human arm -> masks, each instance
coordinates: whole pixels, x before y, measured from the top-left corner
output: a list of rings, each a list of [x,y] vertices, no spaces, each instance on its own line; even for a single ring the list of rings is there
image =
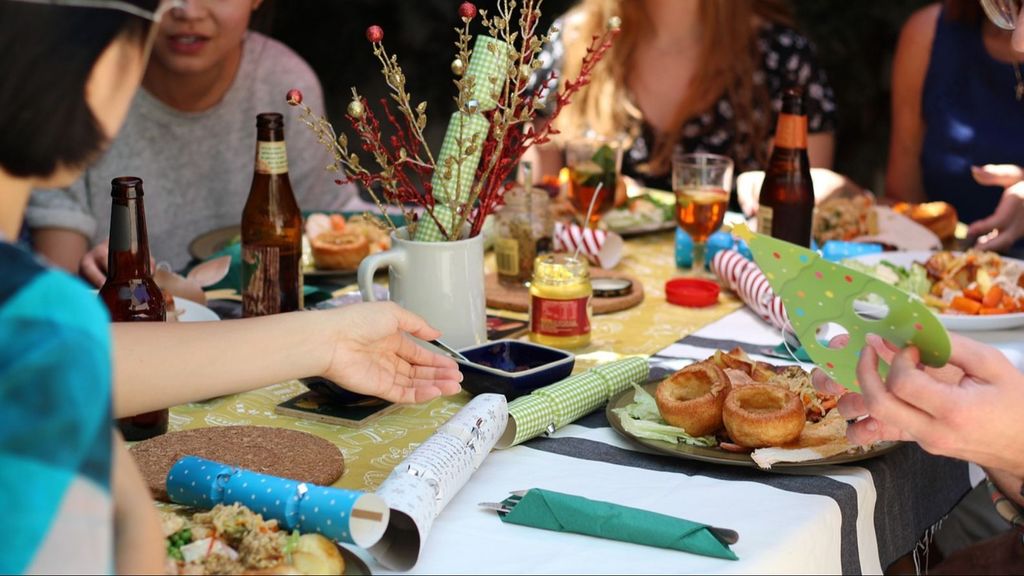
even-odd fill
[[[534,184],[540,184],[545,183],[545,178],[557,177],[564,164],[564,158],[562,149],[556,142],[552,141],[544,144],[531,146],[522,156],[521,162],[531,162],[533,167],[532,178]],[[540,130],[549,122],[546,118],[539,118],[533,122],[535,129]]]
[[[33,246],[36,252],[57,266],[74,275],[78,274],[81,260],[89,249],[90,240],[98,225],[89,208],[85,177],[68,187],[61,189],[54,188],[33,190],[25,215],[26,224],[30,232]]]
[[[862,394],[846,393],[838,403],[844,418],[859,420],[848,427],[848,438],[856,444],[868,444],[881,440],[916,441],[928,452],[975,462],[983,467],[1001,470],[1016,477],[1024,477],[1024,418],[1019,417],[1024,407],[1024,377],[997,349],[951,333],[952,354],[948,365],[939,371],[920,366],[918,349],[911,347],[896,351],[876,336],[869,336],[858,363],[857,372]],[[892,356],[888,377],[883,380],[877,371],[880,357]],[[815,384],[826,391],[838,385],[825,383],[819,376]]]
[[[811,167],[831,169],[833,164],[835,143],[834,132],[819,132],[809,134],[807,144],[808,157]]]
[[[164,574],[166,550],[159,517],[148,490],[139,471],[119,434],[115,433],[112,441],[113,449],[113,466],[112,489],[114,504],[115,538],[115,557],[117,574]]]
[[[211,323],[119,323],[112,326],[114,342],[114,409],[118,418],[212,397],[241,392],[292,379],[321,375],[355,392],[377,396],[393,402],[421,402],[460,391],[461,374],[454,361],[418,346],[408,335],[430,340],[441,335],[417,316],[389,302],[352,305],[334,310],[298,312],[257,318]]]
[[[32,229],[31,236],[34,250],[56,266],[72,274],[77,274],[85,256],[89,250],[89,242],[85,235],[75,230],[56,228]]]
[[[927,198],[923,187],[920,161],[925,129],[922,113],[922,97],[937,21],[940,15],[940,4],[933,4],[915,12],[903,26],[894,57],[892,75],[891,124],[888,162],[885,193],[887,198],[914,203],[924,202]]]

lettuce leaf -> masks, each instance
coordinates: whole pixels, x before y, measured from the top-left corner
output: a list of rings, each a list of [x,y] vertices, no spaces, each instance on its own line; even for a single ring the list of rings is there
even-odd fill
[[[714,436],[693,437],[681,428],[668,425],[662,420],[654,397],[638,385],[634,384],[634,402],[623,407],[611,410],[619,417],[623,429],[635,437],[705,447],[717,446],[718,442]]]

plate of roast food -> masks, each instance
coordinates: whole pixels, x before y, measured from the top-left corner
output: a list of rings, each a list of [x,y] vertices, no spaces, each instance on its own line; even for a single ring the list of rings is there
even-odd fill
[[[836,408],[838,397],[814,390],[809,373],[799,366],[776,366],[751,359],[741,349],[729,352],[717,351],[713,356],[685,367],[661,381],[627,389],[613,397],[607,406],[606,414],[612,427],[625,436],[653,450],[681,458],[765,469],[802,467],[852,462],[886,453],[899,445],[894,442],[883,442],[867,447],[850,444],[846,437],[847,422]]]
[[[989,251],[969,250],[964,252],[946,251],[890,252],[859,256],[842,262],[848,266],[866,272],[919,298],[934,311],[942,324],[950,330],[967,331],[1004,330],[1024,325],[1024,262]],[[887,310],[882,303],[873,300],[870,294],[855,303],[855,308],[865,316],[885,317]]]
[[[167,551],[166,574],[301,574],[355,575],[370,574],[368,567],[360,558],[347,549],[316,533],[300,534],[297,530],[289,532],[280,527],[276,520],[269,520],[239,503],[229,505],[219,504],[209,511],[196,511],[189,509],[161,511],[161,522]]]
[[[390,249],[391,241],[389,231],[382,220],[370,214],[341,214],[311,213],[304,219],[304,274],[308,276],[327,276],[353,274],[357,271],[360,263],[367,255]]]

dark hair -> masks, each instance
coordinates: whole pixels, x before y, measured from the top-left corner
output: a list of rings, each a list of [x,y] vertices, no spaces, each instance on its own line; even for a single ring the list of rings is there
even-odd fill
[[[149,22],[114,9],[72,7],[63,5],[46,5],[9,0],[0,0],[0,122],[4,135],[0,140],[0,166],[15,177],[47,177],[60,166],[79,167],[86,165],[105,145],[107,138],[84,97],[86,84],[99,55],[123,32],[139,38],[140,50]],[[156,7],[157,0],[129,0],[150,11]]]

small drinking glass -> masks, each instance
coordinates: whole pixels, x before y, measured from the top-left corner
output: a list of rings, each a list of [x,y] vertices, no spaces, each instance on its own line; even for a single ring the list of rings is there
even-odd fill
[[[729,157],[706,153],[679,153],[674,156],[672,161],[673,187],[676,198],[676,218],[678,225],[690,235],[693,241],[693,265],[694,275],[699,277],[708,275],[704,272],[704,264],[707,238],[721,227],[729,202],[733,179],[734,163]]]
[[[621,139],[588,136],[568,142],[566,149],[566,162],[569,173],[567,196],[582,221],[587,219],[588,210],[593,200],[594,207],[589,216],[589,221],[582,223],[591,228],[596,228],[603,215],[614,207],[620,179],[623,151],[623,143]],[[595,192],[599,197],[594,200]]]

